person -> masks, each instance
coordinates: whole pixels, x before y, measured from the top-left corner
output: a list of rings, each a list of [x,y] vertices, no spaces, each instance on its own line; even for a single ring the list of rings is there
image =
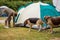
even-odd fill
[[[13,9],[6,7],[8,6],[1,6],[0,9],[2,9],[2,11],[6,13],[7,15],[8,13],[8,16],[6,20],[5,21],[5,28],[7,28],[11,27],[10,22],[12,18],[10,17],[13,17],[13,28],[15,24],[14,19],[16,15],[17,17],[17,11],[16,13]]]
[[[31,27],[32,29],[33,24],[36,24],[39,29],[38,31],[40,31],[42,28],[43,21],[39,18],[28,18],[26,21],[25,19],[24,26],[28,25],[26,24],[30,25],[30,27],[29,31],[31,31]]]

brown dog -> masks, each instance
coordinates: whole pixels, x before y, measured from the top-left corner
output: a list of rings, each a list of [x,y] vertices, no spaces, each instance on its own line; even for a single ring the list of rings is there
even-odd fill
[[[41,30],[41,25],[42,27],[43,21],[41,19],[37,18],[31,18],[27,19],[24,23],[26,26],[26,24],[30,25],[30,28],[29,30],[30,32],[32,27],[35,23],[39,28],[38,32],[39,31]]]
[[[49,26],[50,24],[50,30],[52,34],[53,31],[53,27],[55,27],[55,26],[60,24],[60,17],[54,17],[47,16],[43,17],[46,19],[46,22]]]

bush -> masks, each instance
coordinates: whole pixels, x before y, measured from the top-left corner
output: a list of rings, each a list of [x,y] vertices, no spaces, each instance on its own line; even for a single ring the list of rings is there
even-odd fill
[[[40,0],[30,0],[32,1],[28,0],[0,0],[0,6],[4,6],[4,5],[9,7],[15,10],[16,12],[17,10],[20,6],[24,6],[31,2],[31,1],[36,2]],[[51,3],[52,0],[47,0],[46,2],[46,0],[43,2],[52,4],[52,1]]]
[[[16,12],[17,10],[20,6],[24,6],[30,2],[26,1],[28,2],[22,1],[0,1],[0,6],[7,6],[15,10]]]

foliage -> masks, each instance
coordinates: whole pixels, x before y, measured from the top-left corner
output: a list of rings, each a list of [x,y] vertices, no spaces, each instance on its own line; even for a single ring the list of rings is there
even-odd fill
[[[0,0],[0,6],[3,6],[4,5],[9,7],[17,11],[17,10],[20,6],[24,6],[31,2],[35,2],[42,1],[43,2],[52,4],[52,0]]]
[[[15,10],[17,10],[20,6],[24,6],[30,2],[20,1],[0,1],[0,6],[7,6]]]

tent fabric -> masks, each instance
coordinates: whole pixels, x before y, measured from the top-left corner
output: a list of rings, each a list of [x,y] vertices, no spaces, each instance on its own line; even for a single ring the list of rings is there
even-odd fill
[[[18,13],[17,14],[19,15],[16,16],[14,22],[15,20],[15,24],[20,18],[20,16],[22,12],[25,8],[26,7],[22,6],[18,9]]]
[[[39,4],[38,3],[34,3],[32,4],[31,4],[25,8],[21,15],[20,14],[20,19],[18,20],[19,22],[17,23],[23,23],[26,19],[30,18],[34,17],[32,18],[36,17],[40,18],[39,14],[40,16],[39,12],[40,14],[39,9],[40,11],[39,6]]]
[[[7,17],[9,15],[7,14],[4,12],[3,13],[4,8],[9,8],[6,6],[0,6],[0,16],[3,17]]]
[[[56,8],[56,10],[60,12],[60,0],[53,0],[53,4]]]
[[[56,17],[54,16],[60,16],[60,12],[59,14],[58,12],[54,7],[50,5],[44,6],[45,5],[40,5],[41,17],[41,18],[44,22],[44,16],[49,16],[54,17],[52,16]]]
[[[31,2],[27,4],[27,5],[19,7],[18,10],[18,14],[15,18],[15,20],[14,20],[17,25],[20,19],[20,16],[23,11],[25,8],[26,7],[33,3],[34,2]]]
[[[41,17],[41,19],[45,22],[46,22],[44,18],[44,16],[48,16],[55,17],[60,16],[60,13],[55,9],[56,8],[50,5],[44,6],[45,5],[40,5]],[[48,25],[44,23],[43,25],[45,29],[47,26]]]
[[[21,13],[19,17],[17,17],[18,19],[16,23],[18,24],[23,23],[24,23],[25,20],[29,18],[39,18],[43,20],[44,21],[45,21],[44,18],[44,16],[52,16],[53,17],[60,16],[60,14],[56,9],[56,8],[51,5],[40,2],[36,3],[33,3],[24,8],[25,9],[21,12],[18,13]],[[42,26],[46,26],[46,24],[45,24]]]

